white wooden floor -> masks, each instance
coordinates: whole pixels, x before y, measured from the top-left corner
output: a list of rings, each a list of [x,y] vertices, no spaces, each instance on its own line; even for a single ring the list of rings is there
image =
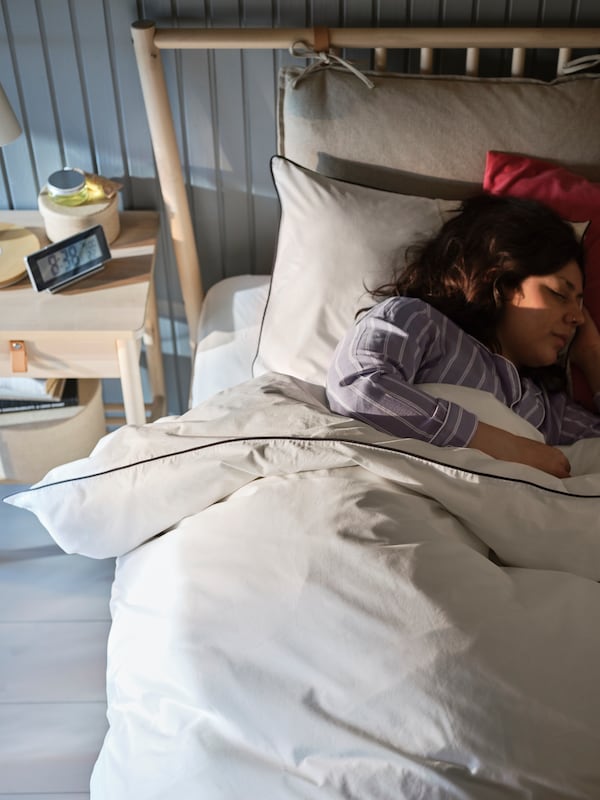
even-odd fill
[[[109,597],[114,567],[114,560],[97,561],[63,553],[31,513],[10,506],[0,501],[0,800],[82,800],[89,797],[89,777],[107,728],[105,696],[106,645],[110,622]],[[0,484],[0,499],[20,487]]]

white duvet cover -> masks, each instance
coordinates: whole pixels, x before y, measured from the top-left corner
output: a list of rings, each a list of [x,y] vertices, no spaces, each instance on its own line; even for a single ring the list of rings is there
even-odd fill
[[[126,427],[105,438],[90,458],[52,471],[41,485],[10,500],[35,512],[64,549],[93,556],[118,555],[108,659],[109,730],[92,779],[93,800],[293,800],[302,798],[502,800],[506,798],[600,798],[600,522],[600,440],[589,440],[567,448],[575,476],[562,481],[533,469],[497,461],[480,453],[395,439],[327,411],[320,388],[282,376],[267,375],[224,393],[181,417],[138,428]]]

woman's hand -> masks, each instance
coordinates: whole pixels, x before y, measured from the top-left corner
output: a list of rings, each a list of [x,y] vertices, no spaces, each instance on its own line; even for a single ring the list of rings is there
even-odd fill
[[[578,367],[584,375],[593,393],[600,391],[600,332],[585,307],[583,309],[584,323],[578,328],[569,352],[569,358],[572,364]]]
[[[479,422],[476,432],[468,446],[481,451],[497,459],[524,464],[541,470],[561,479],[569,477],[571,469],[569,461],[561,450],[541,442],[515,435],[491,425]]]

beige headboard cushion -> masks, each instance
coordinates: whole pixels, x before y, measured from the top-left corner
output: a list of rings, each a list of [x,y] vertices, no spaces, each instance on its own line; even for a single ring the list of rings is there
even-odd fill
[[[454,198],[466,195],[481,184],[488,149],[520,153],[558,162],[595,181],[600,181],[600,75],[562,78],[549,83],[530,79],[449,77],[368,74],[376,87],[370,90],[355,75],[333,68],[315,73],[291,87],[300,69],[287,67],[280,72],[278,114],[278,153],[302,165],[333,177],[405,193]]]

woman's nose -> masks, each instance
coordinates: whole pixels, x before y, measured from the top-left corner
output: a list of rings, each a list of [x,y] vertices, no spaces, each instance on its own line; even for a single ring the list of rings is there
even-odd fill
[[[583,324],[585,320],[583,310],[579,303],[572,303],[570,308],[566,315],[568,323],[572,325],[579,326]]]

